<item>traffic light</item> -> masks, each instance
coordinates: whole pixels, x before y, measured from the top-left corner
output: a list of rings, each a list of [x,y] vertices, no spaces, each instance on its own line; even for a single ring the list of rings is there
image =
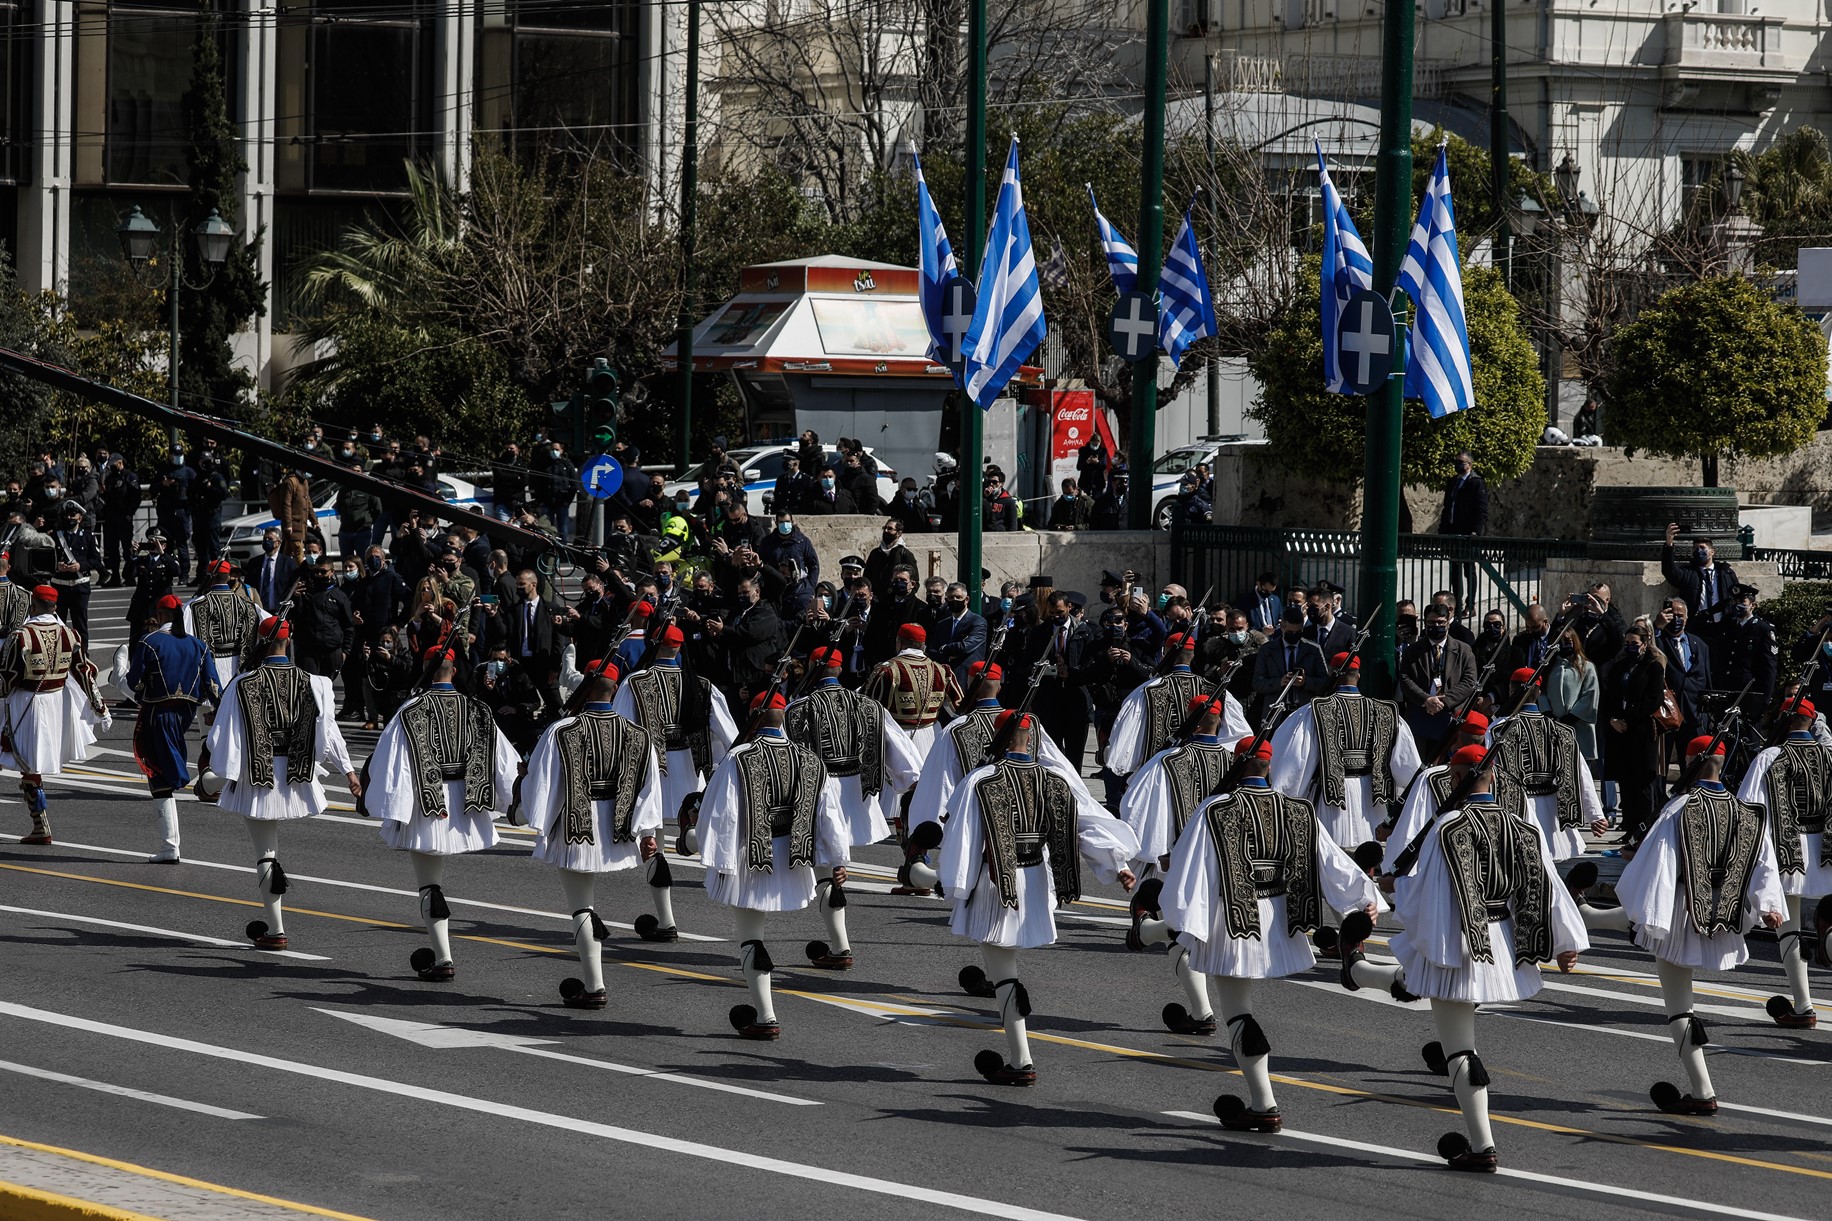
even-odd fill
[[[609,449],[616,441],[618,419],[621,413],[619,374],[605,357],[595,358],[587,374],[585,383],[586,411],[594,445],[601,451]]]
[[[584,452],[585,441],[586,395],[582,392],[575,392],[569,400],[552,402],[550,406],[556,418],[555,435],[561,434],[563,428],[575,459]]]

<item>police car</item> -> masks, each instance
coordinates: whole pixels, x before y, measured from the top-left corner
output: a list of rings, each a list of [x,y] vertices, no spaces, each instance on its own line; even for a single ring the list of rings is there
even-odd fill
[[[782,442],[730,449],[726,457],[742,471],[747,510],[755,516],[768,513],[768,499],[785,467],[785,458],[796,451],[792,445],[786,451]],[[700,478],[705,471],[705,462],[689,469],[682,477],[666,484],[664,494],[671,500],[678,491],[686,491],[690,498],[697,497]],[[900,482],[898,474],[879,462],[877,486],[880,499],[887,503],[895,497]],[[836,446],[823,446],[825,456],[830,459],[839,453]],[[873,454],[873,450],[867,446],[864,453]],[[813,477],[819,479],[818,472],[808,472]]]
[[[1177,500],[1182,476],[1200,464],[1206,464],[1212,476],[1220,446],[1215,443],[1200,443],[1194,445],[1180,446],[1165,453],[1152,465],[1153,526],[1158,529],[1170,530],[1177,510]]]
[[[279,527],[279,520],[270,512],[263,511],[235,518],[224,523],[227,534],[226,553],[233,562],[245,560],[258,553],[265,529]],[[486,512],[493,510],[489,492],[464,479],[442,475],[437,478],[439,495],[456,508],[467,510],[480,507]],[[315,515],[328,552],[336,554],[339,523],[335,508],[338,488],[324,480],[314,480],[314,487],[318,494],[315,499]]]

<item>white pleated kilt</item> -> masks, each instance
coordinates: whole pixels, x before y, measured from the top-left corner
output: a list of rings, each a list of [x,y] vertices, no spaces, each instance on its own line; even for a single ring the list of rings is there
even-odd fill
[[[1053,915],[1055,906],[1054,883],[1047,863],[1017,869],[1016,877],[1018,903],[1015,909],[1004,906],[990,871],[982,866],[970,894],[956,896],[950,928],[957,935],[984,943],[1010,948],[1029,949],[1053,944],[1058,937]]]
[[[211,655],[209,662],[216,679],[219,689],[225,688],[230,681],[240,672],[240,658],[236,656],[218,657]]]
[[[1800,836],[1802,854],[1806,868],[1804,873],[1783,873],[1779,875],[1785,895],[1795,897],[1816,897],[1832,894],[1832,868],[1820,864],[1825,833],[1807,833]]]
[[[317,766],[309,765],[310,782],[294,784],[289,781],[288,758],[280,755],[274,759],[274,782],[271,788],[258,788],[238,779],[227,780],[217,802],[222,810],[256,820],[271,821],[294,820],[314,816],[324,811],[328,805],[325,792],[317,779]]]
[[[563,815],[557,815],[549,835],[537,838],[533,859],[561,868],[586,873],[611,873],[633,869],[642,865],[639,842],[641,837],[629,842],[613,842],[615,803],[612,799],[593,800],[593,842],[573,844],[566,841]]]
[[[1367,776],[1345,778],[1345,808],[1330,806],[1319,797],[1314,805],[1319,823],[1337,844],[1350,853],[1364,843],[1373,840],[1376,823],[1385,820],[1385,807],[1376,807],[1372,797],[1372,782]]]
[[[463,807],[463,781],[446,781],[446,798],[449,815],[444,818],[429,817],[414,809],[404,818],[384,818],[380,830],[383,841],[390,849],[414,851],[432,855],[457,855],[484,850],[495,846],[499,841],[492,814],[473,815],[465,813]]]
[[[896,797],[887,789],[881,789],[879,793],[868,798],[863,794],[861,776],[835,777],[840,790],[842,811],[848,827],[849,845],[856,847],[879,843],[891,835],[891,829],[882,807],[887,801],[895,805]]]
[[[941,726],[937,721],[918,728],[903,727],[911,743],[919,763],[926,763],[930,752],[941,732]]]
[[[676,750],[667,753],[667,772],[659,777],[661,792],[661,814],[664,822],[672,822],[677,818],[681,804],[689,795],[703,791],[706,779],[694,768],[693,756],[691,750]]]
[[[1585,852],[1585,843],[1580,829],[1562,829],[1558,823],[1556,794],[1525,798],[1528,806],[1546,839],[1552,860],[1563,861],[1582,856]]]
[[[1228,935],[1226,919],[1219,902],[1213,905],[1215,915],[1205,941],[1189,930],[1180,932],[1177,939],[1189,952],[1189,967],[1203,974],[1245,979],[1274,979],[1301,973],[1314,967],[1317,961],[1308,935],[1287,932],[1285,896],[1258,899],[1259,937],[1237,938]]]
[[[1516,968],[1513,959],[1513,930],[1511,918],[1487,924],[1493,962],[1446,966],[1428,961],[1404,930],[1394,935],[1388,946],[1404,968],[1406,989],[1423,997],[1480,1004],[1523,1000],[1536,995],[1544,983],[1538,965],[1530,963]]]
[[[1657,958],[1672,964],[1697,970],[1724,971],[1741,965],[1749,959],[1747,938],[1741,932],[1729,931],[1708,937],[1697,932],[1688,920],[1661,937],[1644,927],[1635,927],[1632,933],[1633,940]]]
[[[772,869],[768,872],[754,871],[748,867],[746,846],[738,844],[739,868],[734,874],[707,869],[705,886],[712,900],[728,906],[766,912],[797,911],[814,902],[816,877],[812,866],[789,867],[790,851],[788,837],[780,836],[772,840]]]
[[[0,765],[28,774],[59,775],[64,764],[85,759],[90,745],[95,741],[95,733],[86,716],[87,703],[72,683],[41,693],[15,691],[6,696],[6,708],[11,731],[11,751],[0,756]]]

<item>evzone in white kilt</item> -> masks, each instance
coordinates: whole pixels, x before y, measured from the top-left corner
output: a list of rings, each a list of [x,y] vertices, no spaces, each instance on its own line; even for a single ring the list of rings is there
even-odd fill
[[[0,738],[0,766],[21,772],[20,789],[33,822],[32,832],[21,842],[41,844],[51,843],[42,777],[61,774],[64,765],[85,759],[99,732],[112,724],[105,706],[99,710],[91,702],[78,674],[80,642],[73,630],[48,609],[29,616],[20,627],[8,635],[0,655],[0,674],[7,685]]]
[[[1386,910],[1374,881],[1321,828],[1308,802],[1283,796],[1257,776],[1244,778],[1233,792],[1205,800],[1188,819],[1175,843],[1160,902],[1165,922],[1178,931],[1172,966],[1189,1003],[1165,1007],[1165,1025],[1178,1033],[1211,1034],[1217,1029],[1205,978],[1213,975],[1234,1056],[1249,1087],[1246,1102],[1227,1094],[1216,1102],[1217,1116],[1232,1130],[1277,1131],[1282,1124],[1267,1065],[1271,1045],[1251,1012],[1252,980],[1280,978],[1309,970],[1316,962],[1309,935],[1319,926],[1325,905],[1340,916]]]
[[[1500,758],[1496,768],[1520,786],[1528,809],[1544,833],[1555,860],[1564,861],[1585,855],[1584,829],[1602,831],[1607,825],[1597,786],[1572,729],[1540,711],[1535,703],[1526,703],[1512,716],[1495,719],[1488,734],[1491,748],[1499,744]]]
[[[920,762],[906,735],[878,703],[840,686],[838,674],[844,655],[839,648],[816,649],[809,662],[823,675],[808,694],[790,703],[785,712],[785,731],[790,739],[813,750],[838,788],[841,808],[848,822],[850,847],[874,845],[892,835],[891,823],[898,798],[916,784]],[[855,964],[847,929],[845,888],[834,884],[830,869],[817,869],[817,903],[829,937],[809,944],[807,950],[812,966],[835,970],[849,969]]]
[[[1615,886],[1633,940],[1655,957],[1668,1028],[1689,1082],[1685,1094],[1668,1082],[1656,1083],[1650,1097],[1665,1112],[1690,1115],[1715,1115],[1718,1105],[1703,1051],[1709,1039],[1693,1008],[1693,972],[1731,970],[1749,959],[1746,934],[1759,924],[1778,929],[1788,908],[1766,814],[1760,806],[1739,799],[1716,781],[1717,767],[1711,764],[1697,783],[1665,804]],[[1710,739],[1698,738],[1689,749],[1689,756],[1701,753],[1694,748]]]
[[[1350,986],[1377,985],[1429,999],[1439,1039],[1423,1049],[1428,1065],[1448,1075],[1465,1119],[1466,1133],[1448,1134],[1438,1145],[1452,1170],[1492,1172],[1498,1164],[1488,1112],[1488,1074],[1476,1050],[1475,1018],[1478,1004],[1518,1001],[1536,995],[1543,985],[1539,964],[1557,959],[1566,970],[1589,945],[1583,919],[1556,871],[1549,847],[1536,821],[1511,812],[1488,791],[1489,777],[1483,775],[1462,807],[1442,813],[1425,833],[1413,872],[1396,878],[1395,907],[1405,927],[1388,942],[1398,966],[1377,966],[1365,960],[1358,943],[1367,931],[1352,917],[1344,920],[1342,980]],[[1484,750],[1466,746],[1452,761],[1479,767]]]
[[[677,818],[682,835],[681,852],[692,855],[692,837],[686,834],[710,773],[723,760],[739,732],[723,695],[708,680],[682,668],[678,652],[684,636],[677,626],[663,628],[658,656],[650,668],[632,673],[617,690],[611,705],[618,715],[642,728],[648,735],[655,760],[658,796],[663,820]],[[643,865],[654,910],[636,918],[636,931],[644,940],[662,942],[678,940],[677,922],[672,906],[672,875],[665,850],[654,853]]]
[[[1186,718],[1191,701],[1208,691],[1209,684],[1187,665],[1175,665],[1168,673],[1156,676],[1130,691],[1120,703],[1107,739],[1104,757],[1107,768],[1118,776],[1131,776],[1152,758],[1169,747],[1176,732]],[[1219,736],[1230,743],[1254,732],[1235,696],[1224,691],[1223,725]]]
[[[742,970],[752,1000],[731,1010],[730,1022],[742,1037],[764,1040],[780,1037],[780,1025],[774,1010],[770,977],[774,964],[763,939],[767,914],[802,910],[815,900],[817,870],[842,871],[849,859],[851,837],[838,786],[814,752],[784,735],[779,718],[781,696],[751,740],[731,750],[710,778],[701,808],[701,854],[706,868],[705,885],[710,898],[733,909]]]
[[[559,869],[583,976],[562,981],[562,999],[571,1008],[599,1009],[607,1003],[600,944],[609,933],[595,909],[595,885],[598,874],[632,870],[661,855],[657,839],[663,823],[662,782],[646,730],[615,713],[610,702],[587,702],[577,716],[563,718],[543,732],[530,755],[521,784],[518,813],[537,833],[534,858]]]
[[[1308,701],[1283,721],[1272,736],[1271,786],[1283,794],[1311,801],[1325,830],[1336,843],[1351,853],[1374,838],[1376,826],[1387,821],[1389,804],[1397,801],[1421,763],[1412,734],[1394,703],[1362,695],[1355,686],[1345,686],[1333,694]]]
[[[985,752],[994,735],[997,716],[1006,711],[995,696],[979,700],[973,709],[943,726],[923,764],[912,795],[908,817],[911,831],[925,823],[940,823],[950,807],[962,779],[985,762]],[[1040,726],[1033,730],[1033,748],[1038,762],[1078,789],[1078,799],[1099,805],[1088,790],[1084,779]]]
[[[1120,815],[1140,842],[1134,863],[1141,878],[1167,868],[1172,850],[1194,808],[1216,792],[1235,757],[1227,739],[1211,734],[1195,734],[1186,744],[1159,752],[1132,773],[1120,804]]]
[[[415,872],[421,918],[428,931],[430,947],[415,952],[410,963],[421,979],[441,983],[455,976],[449,933],[449,908],[442,888],[445,858],[492,848],[498,842],[494,819],[509,812],[521,758],[482,703],[458,692],[450,681],[440,681],[402,705],[382,731],[368,763],[361,806],[366,813],[381,820],[381,838],[389,848],[409,853]]]
[[[219,689],[223,688],[240,672],[242,659],[253,642],[259,625],[264,616],[261,607],[243,590],[233,586],[221,575],[209,589],[187,602],[183,609],[184,631],[203,641],[210,653],[210,661]]]
[[[1025,1026],[1031,1003],[1017,972],[1017,951],[1051,945],[1057,938],[1053,909],[1081,898],[1081,869],[1085,868],[1104,884],[1120,878],[1130,890],[1133,878],[1127,864],[1139,854],[1133,830],[1055,770],[1015,750],[966,776],[953,793],[941,846],[940,881],[953,903],[950,931],[981,943],[986,967],[970,966],[961,972],[961,984],[970,994],[997,1000],[1009,1047],[1006,1059],[987,1049],[976,1058],[976,1067],[990,1082],[1027,1086],[1036,1080]],[[1031,733],[1027,726],[1014,736],[1015,746],[1027,746]]]
[[[334,689],[330,677],[306,674],[283,655],[275,655],[230,681],[206,740],[217,770],[225,782],[218,803],[223,810],[243,816],[257,851],[257,885],[265,910],[265,920],[251,923],[247,930],[259,949],[285,949],[282,897],[289,884],[276,856],[281,823],[317,815],[327,808],[327,796],[317,777],[320,763],[349,778],[356,772],[335,717]]]
[[[1815,946],[1812,957],[1825,964],[1828,936],[1832,931],[1832,845],[1826,833],[1827,818],[1832,814],[1832,750],[1820,742],[1811,728],[1795,728],[1782,743],[1759,752],[1745,775],[1737,793],[1742,800],[1765,807],[1788,917],[1778,934],[1780,956],[1790,995],[1770,998],[1767,1010],[1779,1025],[1789,1028],[1812,1028],[1819,1022],[1809,986],[1807,945]],[[1811,702],[1803,701],[1795,726],[1817,721],[1819,715]]]
[[[919,768],[925,763],[941,732],[940,716],[946,707],[958,707],[965,699],[949,667],[926,656],[919,644],[911,643],[873,669],[862,690],[866,696],[882,705],[908,738]],[[924,632],[920,625],[910,624],[898,630],[900,642]]]

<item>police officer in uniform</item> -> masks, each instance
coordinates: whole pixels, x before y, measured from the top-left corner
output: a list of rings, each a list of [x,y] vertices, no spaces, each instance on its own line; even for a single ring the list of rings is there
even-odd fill
[[[1733,604],[1718,632],[1713,648],[1714,681],[1717,688],[1736,691],[1753,681],[1753,685],[1743,704],[1745,717],[1758,718],[1773,698],[1778,674],[1779,646],[1774,626],[1756,613],[1757,588],[1747,585],[1739,585],[1733,588]]]
[[[130,647],[143,638],[151,626],[159,600],[171,592],[180,575],[176,563],[167,551],[165,534],[155,527],[148,531],[133,564],[132,579],[135,587],[127,614]]]

